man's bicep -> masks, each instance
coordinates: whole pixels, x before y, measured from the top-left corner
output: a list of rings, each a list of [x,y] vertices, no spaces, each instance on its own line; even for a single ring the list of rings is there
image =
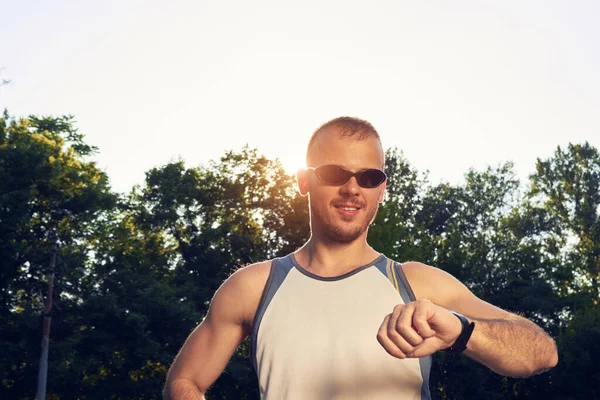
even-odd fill
[[[516,315],[502,309],[477,297],[466,288],[463,290],[459,291],[453,296],[449,298],[446,308],[450,309],[474,319],[485,319],[487,320],[521,318]]]
[[[446,297],[441,301],[445,302],[445,307],[472,318],[481,320],[510,319],[521,318],[515,314],[511,313],[481,299],[474,294],[461,282],[451,275],[444,271],[438,270],[445,279],[442,285],[445,289],[438,292]]]
[[[181,380],[192,381],[202,393],[215,381],[224,369],[236,349],[244,339],[246,335],[246,330],[243,323],[239,302],[233,301],[234,293],[226,287],[226,282],[215,295],[205,320],[195,328],[186,341],[176,358],[169,372],[168,381]]]
[[[471,292],[465,285],[450,274],[440,269],[420,263],[405,263],[404,271],[412,285],[417,299],[426,298],[443,307],[476,319],[504,319],[516,316],[510,313],[480,299]]]

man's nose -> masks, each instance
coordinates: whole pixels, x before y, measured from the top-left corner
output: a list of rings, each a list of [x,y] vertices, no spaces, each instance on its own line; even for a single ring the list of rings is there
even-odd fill
[[[356,177],[352,176],[346,183],[340,187],[340,192],[343,193],[349,194],[356,195],[359,193],[360,188],[357,182]]]

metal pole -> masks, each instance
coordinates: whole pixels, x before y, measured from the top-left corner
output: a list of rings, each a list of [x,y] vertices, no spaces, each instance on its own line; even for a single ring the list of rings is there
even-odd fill
[[[51,321],[51,317],[50,313],[53,305],[53,286],[55,274],[55,268],[57,248],[57,241],[56,234],[54,231],[53,236],[53,242],[51,252],[50,262],[47,275],[48,287],[46,300],[44,309],[43,334],[41,345],[42,352],[40,358],[37,391],[36,400],[46,400],[46,389],[48,366],[48,357],[49,341]]]

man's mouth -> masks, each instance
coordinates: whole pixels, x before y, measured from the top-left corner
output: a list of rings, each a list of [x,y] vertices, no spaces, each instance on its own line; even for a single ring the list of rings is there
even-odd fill
[[[362,207],[358,205],[340,204],[335,204],[334,207],[338,209],[342,214],[349,215],[356,215]]]

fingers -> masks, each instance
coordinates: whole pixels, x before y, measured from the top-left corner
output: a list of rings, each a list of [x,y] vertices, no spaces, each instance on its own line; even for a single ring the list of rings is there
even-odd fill
[[[405,305],[397,305],[394,309],[393,313],[386,316],[378,331],[377,338],[384,349],[393,356],[401,359],[415,356],[422,357],[421,353],[430,351],[425,349],[417,350],[423,347],[424,341],[435,336],[435,332],[428,323],[428,319],[436,312],[432,309],[433,304],[425,300],[410,303]]]
[[[413,351],[415,346],[417,346],[422,343],[424,339],[421,336],[417,329],[415,329],[413,321],[417,314],[414,312],[416,311],[415,307],[409,306],[404,306],[401,311],[395,326],[395,330],[404,341],[411,345],[409,350],[408,346],[406,349],[409,353]]]
[[[392,314],[388,314],[384,319],[380,327],[377,335],[377,339],[383,348],[391,355],[397,358],[403,359],[408,356],[389,338],[388,329]]]
[[[431,327],[428,321],[429,321],[431,310],[427,307],[417,307],[415,311],[412,323],[415,328],[419,334],[423,339],[434,337],[436,333]]]

